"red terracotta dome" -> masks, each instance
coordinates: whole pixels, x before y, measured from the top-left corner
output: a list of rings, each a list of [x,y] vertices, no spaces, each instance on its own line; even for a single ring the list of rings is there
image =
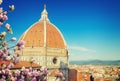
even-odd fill
[[[25,30],[25,33],[21,36],[20,40],[24,40],[25,42],[25,47],[43,47],[43,46],[55,48],[66,48],[66,44],[61,32],[60,32],[58,28],[56,27],[51,23],[50,22],[48,18],[48,14],[46,10],[46,8],[44,8],[43,12],[41,14],[41,19],[30,27],[26,32]]]

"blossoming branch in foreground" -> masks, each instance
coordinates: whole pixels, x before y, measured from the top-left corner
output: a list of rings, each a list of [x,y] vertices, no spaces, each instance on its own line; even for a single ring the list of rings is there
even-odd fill
[[[3,81],[1,80],[6,81],[6,80],[9,81],[9,80],[16,81],[42,81],[40,80],[45,81],[46,81],[46,77],[48,73],[47,69],[41,70],[39,69],[41,68],[37,69],[32,69],[31,67],[28,69],[27,70],[24,66],[21,70],[18,70],[12,71],[7,68],[6,69],[2,69],[0,72],[0,81]],[[5,65],[4,62],[3,65]]]

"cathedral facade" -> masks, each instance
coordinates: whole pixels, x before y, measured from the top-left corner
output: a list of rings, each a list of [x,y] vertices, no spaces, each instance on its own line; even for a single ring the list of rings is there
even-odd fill
[[[42,11],[40,20],[39,21],[35,23],[26,30],[22,35],[19,40],[21,40],[25,41],[25,46],[23,50],[21,52],[22,56],[21,54],[21,60],[25,61],[29,61],[32,58],[34,58],[36,63],[49,69],[49,73],[48,76],[49,76],[47,81],[55,81],[55,72],[59,71],[58,70],[62,71],[66,79],[66,81],[68,81],[68,64],[69,66],[68,51],[67,46],[64,38],[62,34],[58,28],[54,25],[52,24],[48,18],[48,13],[46,9],[46,6],[44,6],[44,10]]]

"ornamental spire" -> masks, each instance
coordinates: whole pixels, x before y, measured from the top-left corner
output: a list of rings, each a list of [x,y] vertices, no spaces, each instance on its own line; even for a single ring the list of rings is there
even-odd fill
[[[41,19],[39,20],[49,21],[48,17],[48,13],[46,9],[46,5],[44,5],[44,9],[41,14]]]

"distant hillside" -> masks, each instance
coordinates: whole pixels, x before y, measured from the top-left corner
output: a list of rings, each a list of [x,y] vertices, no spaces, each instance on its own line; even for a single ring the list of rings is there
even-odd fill
[[[112,60],[108,61],[110,60],[107,61],[99,60],[90,60],[86,61],[70,61],[70,64],[74,64],[83,65],[90,65],[88,64],[97,65],[120,65],[120,60],[110,61]]]

